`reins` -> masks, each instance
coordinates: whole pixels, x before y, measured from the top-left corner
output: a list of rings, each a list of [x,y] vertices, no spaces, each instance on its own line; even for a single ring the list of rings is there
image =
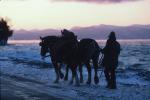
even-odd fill
[[[103,53],[98,63],[100,68],[101,65],[103,60],[104,55]],[[104,72],[104,68],[102,67],[101,73],[99,75],[99,79],[101,77],[103,72]]]
[[[49,55],[43,56],[42,59],[44,59],[51,56],[50,53],[50,49],[48,48]]]

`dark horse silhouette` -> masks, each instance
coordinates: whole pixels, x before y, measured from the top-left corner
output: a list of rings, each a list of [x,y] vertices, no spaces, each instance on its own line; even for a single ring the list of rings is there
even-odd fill
[[[94,81],[96,85],[99,81],[98,76],[97,77],[98,60],[101,48],[100,48],[95,40],[91,39],[83,39],[79,42],[76,41],[76,36],[71,37],[71,39],[67,37],[63,36],[62,37],[52,36],[46,36],[48,37],[41,38],[42,42],[40,42],[41,50],[41,56],[45,56],[48,51],[51,55],[52,63],[54,64],[55,68],[56,75],[57,77],[55,81],[56,82],[58,82],[60,75],[60,78],[63,78],[63,75],[60,68],[61,63],[63,63],[67,64],[66,71],[65,80],[68,80],[68,71],[70,67],[72,71],[72,79],[70,83],[73,83],[73,79],[76,75],[76,84],[78,84],[78,79],[76,71],[76,66],[79,65],[80,77],[80,82],[83,82],[82,67],[83,64],[85,64],[87,68],[88,72],[88,78],[87,83],[90,84],[91,82],[91,71],[90,60],[94,61],[93,62],[95,73]],[[62,34],[64,34],[69,31],[64,30],[63,32],[62,30]],[[73,67],[74,65],[75,67],[75,68]],[[73,41],[75,42],[70,42]]]
[[[76,38],[77,37],[71,38],[60,37],[54,36],[48,36],[40,39],[43,41],[40,42],[41,50],[41,56],[43,56],[44,57],[48,51],[50,53],[51,59],[55,69],[56,74],[56,78],[55,83],[58,83],[59,82],[59,78],[63,78],[63,75],[60,69],[61,67],[60,68],[61,63],[63,63],[67,64],[72,71],[72,79],[70,83],[73,83],[74,77],[76,81],[76,85],[80,85],[79,84],[78,76],[76,72],[77,64],[77,54],[78,46],[78,42]]]
[[[85,64],[88,72],[88,79],[86,83],[89,84],[91,83],[91,66],[90,64],[91,60],[92,60],[94,67],[95,74],[94,79],[95,84],[98,84],[99,82],[98,73],[97,68],[98,70],[98,64],[100,52],[102,49],[101,49],[96,41],[92,39],[87,39],[89,38],[80,40],[78,46],[79,46],[78,49],[78,56],[77,54],[78,58],[78,62],[80,75],[80,80],[81,84],[83,81],[82,68],[83,64]],[[68,72],[69,68],[67,67],[66,66],[66,71],[65,80],[69,79],[68,78]]]

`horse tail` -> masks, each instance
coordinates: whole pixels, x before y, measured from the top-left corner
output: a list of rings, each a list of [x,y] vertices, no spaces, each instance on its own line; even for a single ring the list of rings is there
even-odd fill
[[[92,41],[93,44],[94,44],[94,47],[96,49],[96,52],[97,52],[98,56],[99,56],[98,63],[100,69],[100,66],[102,65],[102,61],[103,61],[104,55],[102,52],[103,49],[98,44],[96,41]],[[101,58],[100,55],[101,55]],[[102,55],[101,54],[102,54]]]

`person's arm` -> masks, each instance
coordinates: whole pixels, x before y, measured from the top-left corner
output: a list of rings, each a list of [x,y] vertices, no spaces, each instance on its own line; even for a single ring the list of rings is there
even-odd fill
[[[121,50],[122,50],[120,45],[117,41],[117,52],[119,55]]]
[[[119,43],[119,50],[120,48],[119,53],[120,55],[120,52],[122,49]]]

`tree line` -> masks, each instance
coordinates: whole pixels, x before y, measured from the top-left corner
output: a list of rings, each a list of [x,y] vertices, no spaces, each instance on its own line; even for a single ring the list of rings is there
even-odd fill
[[[11,30],[9,24],[8,26],[8,21],[3,18],[0,18],[0,45],[6,45],[9,37],[11,37],[13,34],[13,30]]]

